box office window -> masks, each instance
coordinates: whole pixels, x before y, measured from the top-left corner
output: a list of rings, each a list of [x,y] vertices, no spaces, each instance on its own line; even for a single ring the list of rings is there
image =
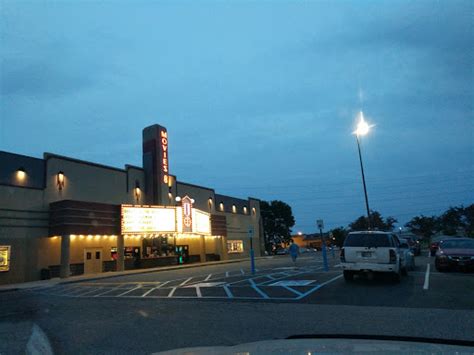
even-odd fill
[[[233,240],[231,241],[227,241],[227,245],[228,253],[241,253],[244,251],[243,246],[243,241],[241,240]]]

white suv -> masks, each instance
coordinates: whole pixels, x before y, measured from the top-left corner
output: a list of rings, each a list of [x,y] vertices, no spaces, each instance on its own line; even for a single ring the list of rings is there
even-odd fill
[[[346,239],[340,253],[341,263],[345,280],[350,282],[353,278],[354,274],[364,272],[377,272],[392,273],[396,282],[400,282],[401,275],[406,273],[405,261],[399,248],[400,244],[396,235],[392,233],[373,231],[363,231],[361,232],[350,232]]]

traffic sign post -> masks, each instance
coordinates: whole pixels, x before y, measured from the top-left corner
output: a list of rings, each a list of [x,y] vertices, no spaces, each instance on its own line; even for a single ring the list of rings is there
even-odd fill
[[[331,246],[332,258],[335,259],[335,248],[333,236],[332,232],[330,232],[329,237],[331,242]]]
[[[254,255],[253,242],[253,238],[254,230],[252,226],[249,226],[248,230],[248,234],[250,242],[250,255],[251,269],[251,273],[254,274],[255,274],[255,264]]]
[[[323,261],[324,271],[328,272],[328,265],[326,247],[325,242],[323,234],[323,229],[324,227],[323,220],[317,220],[317,227],[319,228],[320,232],[322,247]]]

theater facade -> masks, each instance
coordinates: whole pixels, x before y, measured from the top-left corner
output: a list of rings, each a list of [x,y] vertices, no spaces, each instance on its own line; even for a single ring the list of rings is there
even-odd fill
[[[0,284],[15,283],[55,277],[68,277],[76,275],[156,267],[170,265],[247,258],[252,245],[256,256],[263,251],[263,239],[259,200],[254,198],[240,199],[215,193],[214,189],[179,181],[169,170],[169,134],[164,126],[154,125],[143,129],[143,167],[128,165],[121,169],[44,152],[42,159],[0,151]]]

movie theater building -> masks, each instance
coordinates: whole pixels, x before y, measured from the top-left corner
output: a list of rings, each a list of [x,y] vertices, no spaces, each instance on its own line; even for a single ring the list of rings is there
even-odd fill
[[[217,194],[214,189],[182,182],[169,172],[168,133],[165,127],[154,125],[143,129],[143,167],[127,165],[122,169],[47,153],[41,159],[0,151],[0,284],[22,282],[47,278],[162,266],[169,265],[244,258],[248,257],[251,244],[257,256],[263,251],[259,200],[253,198],[243,199]]]

